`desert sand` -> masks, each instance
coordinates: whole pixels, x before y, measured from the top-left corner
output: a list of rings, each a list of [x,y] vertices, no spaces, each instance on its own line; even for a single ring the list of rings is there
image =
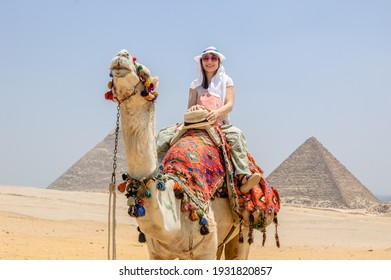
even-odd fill
[[[0,260],[107,260],[108,234],[108,209],[109,195],[102,193],[74,192],[43,189],[30,187],[0,186]],[[255,242],[251,247],[249,259],[255,260],[391,260],[391,216],[368,215],[362,211],[327,209],[314,209],[283,205],[279,214],[279,225],[278,230],[281,244],[281,248],[276,247],[274,239],[274,226],[269,226],[267,232],[268,236],[265,247],[261,246],[262,238],[260,233],[256,231]],[[116,239],[118,260],[139,260],[148,259],[146,245],[139,243],[135,219],[128,217],[125,197],[120,193],[117,197],[117,230]]]

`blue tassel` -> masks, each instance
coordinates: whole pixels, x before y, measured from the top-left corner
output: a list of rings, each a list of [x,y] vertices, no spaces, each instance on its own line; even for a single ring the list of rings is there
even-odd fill
[[[199,223],[202,227],[203,226],[208,224],[207,218],[206,220],[203,216],[202,218],[200,218]]]
[[[158,190],[164,191],[166,189],[164,181],[160,180],[159,182],[158,180],[157,186]]]
[[[141,217],[145,216],[146,210],[145,212],[145,208],[140,204],[137,204],[136,206],[137,212],[137,216],[140,217]]]

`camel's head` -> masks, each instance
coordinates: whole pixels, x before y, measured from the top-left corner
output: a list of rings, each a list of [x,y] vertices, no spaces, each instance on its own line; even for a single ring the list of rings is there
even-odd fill
[[[110,67],[111,74],[113,78],[112,85],[112,93],[114,101],[120,101],[130,96],[134,96],[142,101],[148,100],[149,101],[154,101],[158,93],[153,91],[158,85],[158,76],[152,77],[148,68],[141,64],[136,62],[136,59],[131,56],[127,50],[123,49],[112,59]]]

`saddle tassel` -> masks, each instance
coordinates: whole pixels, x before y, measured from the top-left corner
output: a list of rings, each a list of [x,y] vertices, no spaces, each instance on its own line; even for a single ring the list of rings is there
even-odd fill
[[[273,221],[275,224],[275,235],[276,245],[279,249],[280,248],[280,244],[278,232],[277,226],[278,228],[278,221],[276,212],[273,220]]]
[[[254,222],[254,218],[253,214],[250,214],[249,219],[250,223],[249,227],[248,242],[250,245],[254,242],[253,237]]]
[[[239,243],[243,243],[244,241],[244,239],[242,231],[243,224],[242,219],[241,219],[239,227]]]
[[[141,231],[139,227],[137,227],[138,233],[139,231],[139,235],[138,239],[139,243],[144,243],[146,242],[146,238],[144,233]]]

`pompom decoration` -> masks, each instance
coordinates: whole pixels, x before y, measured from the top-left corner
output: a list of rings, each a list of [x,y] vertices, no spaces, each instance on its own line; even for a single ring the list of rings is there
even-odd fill
[[[151,93],[149,93],[145,98],[149,101],[153,101],[155,99],[155,95],[154,95]]]
[[[110,90],[113,86],[113,83],[114,82],[110,81],[108,83],[108,87]]]
[[[158,180],[157,186],[158,190],[163,191],[166,189],[164,181],[160,180],[159,182]]]
[[[137,214],[138,217],[142,217],[146,215],[145,214],[146,212],[144,207],[140,204],[136,204]]]
[[[201,219],[200,217],[199,223],[201,226],[209,224],[208,223],[208,222],[203,216]]]
[[[181,211],[184,212],[189,211],[190,205],[189,203],[185,202],[184,201],[181,205]]]
[[[113,77],[112,72],[110,72],[109,76],[112,77]]]
[[[189,205],[188,210],[191,211],[196,211],[198,207],[197,206],[196,204],[191,202],[190,204],[189,202]]]
[[[141,71],[143,69],[142,65],[139,65],[137,68],[138,71]]]
[[[196,212],[197,211],[192,210],[194,211],[191,211],[189,217],[191,221],[195,221],[199,219],[199,217]]]
[[[201,235],[205,235],[209,234],[209,229],[207,225],[203,225],[200,230]]]
[[[125,191],[127,182],[122,182],[124,183],[119,184],[117,187],[118,190],[122,193]]]
[[[198,209],[196,210],[199,217],[203,217],[204,216],[204,212],[200,209]]]
[[[144,197],[150,198],[152,195],[150,190],[148,189],[147,189],[144,194],[146,196]]]
[[[128,196],[127,204],[128,206],[132,206],[136,204],[136,200],[135,197],[131,196],[129,198]]]
[[[148,79],[144,82],[144,86],[148,88],[150,87],[151,83],[149,79]]]
[[[109,91],[107,91],[104,95],[105,99],[108,100],[113,100],[114,96],[113,98],[113,94],[111,90]]]
[[[133,62],[134,62],[138,59],[135,57],[132,58]]]
[[[175,197],[178,199],[183,199],[184,195],[184,192],[181,190],[174,190]]]
[[[144,88],[141,92],[141,96],[145,97],[149,95],[149,92],[145,89]]]
[[[137,210],[135,205],[133,205],[128,208],[128,212],[129,216],[133,217],[137,217]]]

